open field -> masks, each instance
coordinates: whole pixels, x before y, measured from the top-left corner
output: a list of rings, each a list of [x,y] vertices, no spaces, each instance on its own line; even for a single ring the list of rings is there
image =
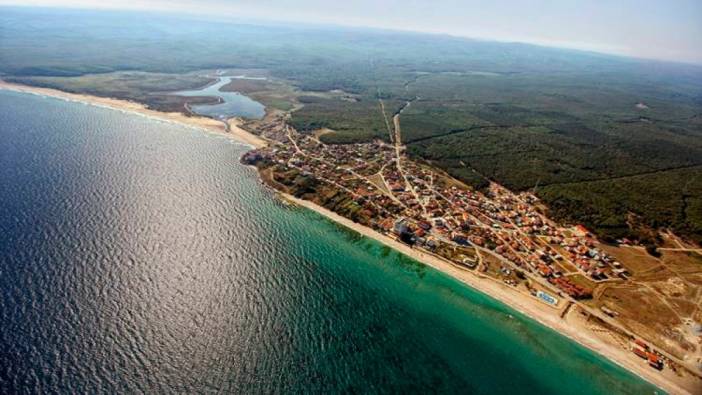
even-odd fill
[[[221,88],[222,91],[239,92],[263,104],[267,107],[283,111],[289,111],[300,105],[297,100],[298,93],[290,84],[274,79],[267,78],[265,79],[234,79],[228,84]],[[250,74],[244,72],[241,74],[249,77],[261,74],[265,75],[266,72],[257,70]],[[230,75],[238,74],[242,71],[234,70],[226,73]]]
[[[702,363],[702,345],[699,335],[694,328],[694,323],[702,321],[702,255],[694,252],[674,251],[663,251],[660,259],[648,255],[642,248],[602,246],[603,250],[615,257],[622,264],[631,269],[632,275],[629,281],[621,283],[607,283],[599,285],[595,288],[593,306],[605,306],[617,314],[616,320],[631,330],[655,341],[669,353],[697,364]]]

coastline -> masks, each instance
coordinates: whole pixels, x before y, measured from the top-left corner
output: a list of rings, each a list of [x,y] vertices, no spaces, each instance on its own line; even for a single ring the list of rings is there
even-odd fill
[[[276,190],[276,192],[281,198],[293,204],[313,211],[327,218],[364,236],[375,240],[415,260],[431,267],[504,304],[535,321],[553,330],[605,358],[624,369],[653,384],[670,394],[692,394],[692,392],[682,387],[677,383],[653,370],[646,364],[641,364],[638,358],[630,352],[604,342],[591,334],[588,328],[575,322],[570,322],[560,317],[560,310],[548,306],[535,299],[526,298],[521,294],[488,278],[483,278],[477,274],[459,268],[445,260],[410,247],[372,229],[354,222],[312,202],[300,199]]]
[[[366,237],[371,238],[397,251],[452,277],[474,289],[495,299],[515,310],[606,358],[616,364],[671,394],[692,394],[690,390],[684,388],[674,381],[653,370],[647,364],[643,364],[631,352],[604,342],[596,337],[588,328],[560,317],[559,310],[540,302],[534,298],[526,298],[521,294],[502,284],[463,269],[437,257],[412,248],[374,230],[354,222],[312,202],[304,200],[276,191],[284,199],[296,205],[313,211]],[[223,122],[200,116],[189,116],[179,113],[168,113],[152,110],[141,104],[125,100],[69,93],[54,89],[34,87],[6,82],[0,79],[0,89],[30,94],[45,96],[97,106],[153,118],[161,121],[172,122],[225,136],[242,143],[255,147],[262,147],[267,145],[265,140],[239,127],[240,119],[227,119],[229,132]]]
[[[225,127],[224,121],[218,121],[214,119],[200,116],[187,116],[179,112],[168,113],[150,109],[142,104],[126,100],[71,93],[49,88],[35,87],[12,83],[0,79],[0,90],[5,90],[50,97],[70,101],[126,112],[160,120],[160,121],[171,122],[200,129],[225,136],[242,143],[258,148],[268,145],[265,141],[259,137],[246,131],[239,126],[241,120],[234,118],[225,121],[229,124]]]

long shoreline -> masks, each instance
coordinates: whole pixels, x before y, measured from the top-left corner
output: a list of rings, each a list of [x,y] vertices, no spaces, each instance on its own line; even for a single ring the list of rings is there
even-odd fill
[[[312,202],[300,199],[284,193],[277,192],[282,198],[296,205],[311,210],[364,236],[375,240],[417,261],[427,265],[452,277],[474,289],[493,298],[509,307],[587,348],[637,376],[657,386],[670,394],[693,394],[688,390],[683,388],[673,381],[666,378],[654,371],[646,364],[640,364],[640,359],[632,358],[633,354],[605,343],[588,333],[586,328],[577,328],[560,318],[556,310],[534,299],[525,299],[524,296],[487,278],[481,279],[476,274],[462,270],[442,259],[410,247],[372,229],[354,222]]]
[[[195,115],[187,116],[178,112],[164,112],[150,109],[142,104],[126,100],[70,93],[50,88],[35,87],[7,82],[0,78],[0,90],[4,90],[50,97],[58,99],[86,104],[144,116],[162,121],[175,123],[222,135],[242,143],[257,147],[262,147],[268,144],[263,139],[246,131],[239,126],[241,120],[234,118],[224,121],[220,121],[210,118]]]
[[[558,310],[489,279],[459,268],[444,260],[410,247],[372,229],[354,222],[310,201],[302,200],[277,191],[282,198],[294,204],[316,212],[321,215],[366,237],[371,238],[413,259],[442,272],[508,306],[513,309],[604,357],[621,367],[671,394],[693,394],[673,380],[653,370],[630,352],[602,341],[584,327],[579,327],[562,319]],[[0,79],[0,89],[23,93],[39,95],[103,107],[195,128],[229,137],[236,141],[255,147],[261,147],[267,145],[265,140],[240,128],[236,119],[228,119],[229,133],[226,129],[224,123],[210,118],[195,116],[189,116],[179,113],[169,113],[152,110],[141,104],[125,100],[70,93],[48,88],[34,87],[6,82]]]

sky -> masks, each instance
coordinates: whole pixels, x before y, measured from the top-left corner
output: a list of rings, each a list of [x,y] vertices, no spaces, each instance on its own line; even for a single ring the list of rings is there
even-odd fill
[[[345,1],[315,0],[68,0],[0,0],[0,5],[18,5],[110,9],[122,9],[178,12],[202,15],[213,15],[246,19],[314,23],[418,31],[492,40],[521,42],[594,51],[628,56],[702,64],[702,0],[423,0],[349,0]]]

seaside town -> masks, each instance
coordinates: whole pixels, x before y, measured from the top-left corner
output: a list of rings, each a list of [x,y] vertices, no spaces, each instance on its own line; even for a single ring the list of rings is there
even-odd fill
[[[276,143],[269,147],[249,152],[243,160],[250,163],[267,163],[276,167],[275,175],[294,169],[302,177],[309,177],[335,187],[349,195],[359,214],[354,219],[384,234],[470,269],[487,271],[488,265],[482,257],[490,255],[498,259],[503,274],[518,273],[522,279],[526,273],[538,278],[547,301],[560,297],[583,299],[590,297],[593,291],[572,280],[573,275],[585,276],[595,282],[607,281],[614,278],[626,280],[629,272],[621,264],[597,248],[595,241],[584,227],[565,228],[549,220],[537,209],[538,199],[530,193],[515,194],[492,182],[486,191],[476,191],[429,167],[408,159],[401,147],[380,141],[364,144],[326,145],[314,136],[299,133],[283,123],[272,122],[264,131],[264,137]],[[505,282],[516,286],[516,282],[505,275]]]
[[[390,129],[392,144],[378,139],[371,143],[334,145],[321,143],[318,133],[299,133],[284,122],[283,115],[256,124],[256,133],[270,142],[268,146],[251,151],[244,155],[241,161],[258,167],[265,181],[275,188],[296,196],[313,200],[339,214],[423,252],[443,259],[464,270],[472,271],[499,282],[560,311],[562,318],[573,304],[603,320],[616,318],[619,313],[604,306],[594,309],[578,302],[593,298],[593,289],[586,284],[628,281],[630,274],[624,265],[600,249],[596,238],[583,226],[564,227],[544,216],[537,197],[528,192],[516,194],[493,182],[485,189],[478,191],[431,167],[408,158],[400,141],[399,119],[395,119],[395,129]],[[633,334],[628,333],[627,348],[653,368],[661,371],[666,364],[675,370],[676,362]]]

